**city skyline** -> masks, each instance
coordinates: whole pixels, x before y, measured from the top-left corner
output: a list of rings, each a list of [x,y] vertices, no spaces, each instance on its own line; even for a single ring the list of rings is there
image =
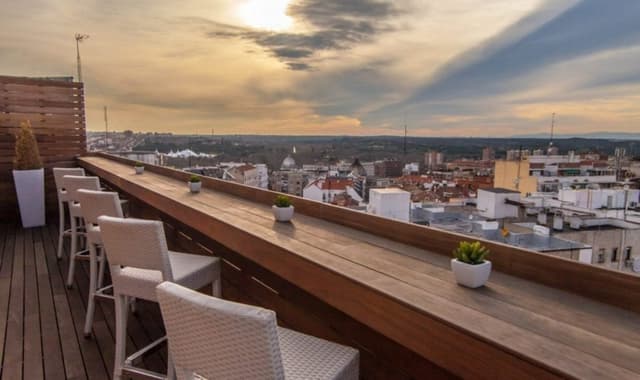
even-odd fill
[[[1,72],[5,75],[43,76],[76,74],[74,33],[86,33],[92,38],[80,45],[86,89],[87,126],[91,130],[103,130],[103,106],[108,105],[110,128],[125,130],[207,134],[213,129],[219,134],[402,135],[405,119],[413,136],[503,136],[548,132],[552,112],[557,112],[558,133],[635,132],[640,118],[638,95],[640,74],[634,64],[640,57],[640,31],[635,22],[640,16],[640,4],[633,1],[459,1],[449,5],[436,2],[361,0],[350,1],[316,0],[259,2],[253,1],[188,1],[177,6],[172,2],[84,3],[24,1],[7,6],[0,17]]]

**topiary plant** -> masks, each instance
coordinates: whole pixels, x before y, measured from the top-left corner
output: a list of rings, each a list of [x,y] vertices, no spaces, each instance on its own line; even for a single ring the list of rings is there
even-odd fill
[[[16,135],[14,169],[17,170],[29,170],[40,169],[43,167],[41,158],[39,152],[38,145],[33,132],[30,122],[28,120],[20,122],[20,129]]]
[[[465,263],[472,265],[476,265],[484,263],[486,257],[490,252],[487,248],[483,246],[480,242],[476,241],[472,243],[465,241],[461,241],[458,248],[453,251],[453,256],[458,260]]]
[[[274,205],[277,207],[282,208],[286,208],[291,206],[291,201],[289,197],[285,195],[279,195],[275,198]]]
[[[196,183],[201,182],[201,178],[197,175],[196,176],[195,174],[190,176],[189,181],[191,183]]]

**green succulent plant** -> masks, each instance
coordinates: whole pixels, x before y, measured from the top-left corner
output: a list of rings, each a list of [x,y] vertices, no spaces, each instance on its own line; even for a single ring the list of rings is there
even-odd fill
[[[286,208],[291,206],[291,200],[288,196],[284,195],[279,195],[275,198],[274,205],[277,207],[282,208]]]
[[[189,179],[189,182],[192,183],[196,183],[201,182],[201,180],[200,176],[196,175],[191,175]]]
[[[465,263],[472,265],[476,265],[484,263],[485,259],[488,255],[491,252],[478,241],[472,242],[462,241],[459,245],[453,252],[453,256],[458,260]]]
[[[133,165],[136,167],[144,167],[144,164],[142,162],[138,161]]]

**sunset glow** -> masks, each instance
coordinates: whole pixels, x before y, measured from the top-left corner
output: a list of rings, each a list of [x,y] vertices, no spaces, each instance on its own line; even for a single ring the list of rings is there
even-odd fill
[[[286,13],[290,0],[272,0],[268,1],[262,0],[249,0],[238,6],[238,13],[241,19],[249,26],[255,28],[271,30],[283,30],[291,27],[293,20]]]
[[[558,133],[601,131],[636,131],[640,122],[638,64],[640,60],[640,1],[615,2],[564,0],[466,0],[462,1],[364,0],[186,0],[178,5],[170,0],[157,0],[152,8],[133,2],[116,5],[111,2],[36,1],[26,0],[6,6],[0,14],[0,74],[22,76],[74,76],[76,60],[75,32],[92,36],[80,46],[87,99],[87,126],[91,131],[104,128],[103,105],[109,105],[112,128],[183,133],[208,133],[213,126],[218,133],[401,135],[405,119],[411,135],[436,136],[501,136],[547,132],[551,113],[556,112]]]

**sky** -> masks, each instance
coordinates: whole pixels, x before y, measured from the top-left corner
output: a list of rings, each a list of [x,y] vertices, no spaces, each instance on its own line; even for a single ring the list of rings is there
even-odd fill
[[[496,137],[547,132],[555,111],[557,132],[563,134],[596,132],[640,132],[640,0],[255,0],[139,0],[133,1],[5,0],[0,13],[0,75],[33,76],[70,76],[76,74],[75,32],[91,36],[80,44],[88,130],[103,130],[103,106],[109,107],[109,129],[203,134],[357,135],[401,135],[406,124],[411,136],[459,136]]]

